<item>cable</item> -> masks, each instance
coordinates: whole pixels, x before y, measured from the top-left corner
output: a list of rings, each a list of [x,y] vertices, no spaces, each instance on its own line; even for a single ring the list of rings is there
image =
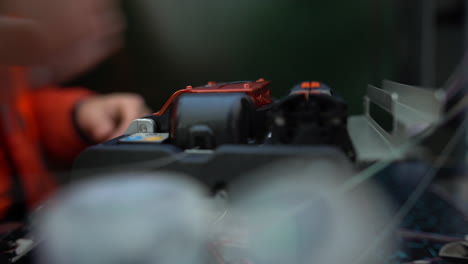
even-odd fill
[[[401,207],[396,214],[389,223],[375,240],[361,255],[354,263],[361,263],[375,248],[379,246],[383,239],[387,237],[389,233],[394,231],[401,221],[409,212],[413,207],[417,201],[427,189],[441,166],[445,163],[446,158],[450,152],[451,152],[462,137],[465,134],[463,129],[459,129],[453,137],[449,141],[442,151],[441,156],[434,161],[434,167],[428,170],[428,171],[419,184],[418,184],[413,192]],[[468,118],[465,118],[462,124],[462,128],[465,128],[468,124]]]

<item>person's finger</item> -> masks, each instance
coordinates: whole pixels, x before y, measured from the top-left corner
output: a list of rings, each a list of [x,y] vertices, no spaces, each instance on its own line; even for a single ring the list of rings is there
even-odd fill
[[[146,106],[143,99],[140,96],[127,94],[129,95],[121,95],[126,97],[123,97],[119,103],[118,109],[119,117],[118,115],[119,122],[113,134],[113,138],[122,135],[126,130],[133,120],[135,120],[149,113],[145,110]]]
[[[138,118],[145,116],[151,113],[151,112],[148,107],[142,107],[140,111],[134,112],[139,114],[132,114],[128,113],[128,119],[127,117],[124,121],[120,122],[118,126],[115,130],[111,137],[112,138],[114,138],[123,135],[130,125],[132,121],[133,121]]]
[[[96,97],[84,102],[79,106],[78,113],[78,123],[83,132],[92,140],[96,142],[101,142],[109,139],[115,128],[115,123],[112,116],[104,109],[99,110],[99,101],[104,99],[101,97]]]
[[[104,118],[98,120],[96,119],[94,123],[96,123],[91,127],[90,128],[88,134],[89,134],[92,140],[98,143],[108,140],[111,138],[115,128],[114,123],[111,118],[107,116],[103,116]]]
[[[145,116],[150,114],[153,113],[152,108],[151,110],[148,106],[144,105],[141,110],[140,113],[141,111],[141,116]]]
[[[120,118],[119,123],[116,128],[114,132],[114,136],[118,136],[123,134],[131,123],[134,120],[140,117],[139,115],[139,111],[138,111],[132,107],[127,108],[123,105],[121,105],[120,112]]]

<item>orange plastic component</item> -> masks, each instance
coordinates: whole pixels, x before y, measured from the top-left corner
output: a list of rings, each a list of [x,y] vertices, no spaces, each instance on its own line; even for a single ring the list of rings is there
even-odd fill
[[[321,86],[320,82],[311,82],[310,87],[313,88],[320,88]]]
[[[304,89],[310,89],[319,88],[321,87],[321,83],[319,82],[302,82],[301,84],[301,88]]]
[[[212,86],[216,85],[218,83],[214,81],[209,81],[207,84],[207,85]]]
[[[301,88],[306,89],[310,89],[311,88],[310,84],[312,83],[309,82],[302,82],[301,84]]]
[[[256,105],[259,106],[270,104],[272,101],[271,91],[268,87],[271,81],[257,81],[255,82],[249,82],[231,83],[221,84],[217,86],[204,86],[192,88],[191,86],[187,86],[186,89],[179,90],[174,93],[163,106],[159,111],[152,115],[159,116],[163,115],[175,99],[182,94],[187,93],[234,93],[243,92],[250,96]]]

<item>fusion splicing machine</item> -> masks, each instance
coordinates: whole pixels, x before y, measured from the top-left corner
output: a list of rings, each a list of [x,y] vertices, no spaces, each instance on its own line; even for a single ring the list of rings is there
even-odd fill
[[[127,170],[152,170],[161,169],[186,173],[211,188],[230,181],[251,170],[279,159],[297,156],[323,158],[327,157],[331,160],[348,162],[355,159],[355,152],[347,131],[347,104],[326,85],[319,82],[303,82],[293,87],[289,95],[279,100],[273,100],[269,86],[270,82],[260,79],[256,81],[248,81],[225,83],[209,82],[206,86],[194,87],[189,86],[174,93],[158,112],[133,121],[123,136],[92,147],[80,155],[75,164],[73,178],[89,177],[89,172],[107,172]]]

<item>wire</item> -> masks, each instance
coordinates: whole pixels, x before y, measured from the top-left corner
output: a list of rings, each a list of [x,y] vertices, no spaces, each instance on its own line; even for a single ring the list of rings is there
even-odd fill
[[[434,178],[439,169],[444,163],[448,155],[455,147],[464,134],[464,130],[460,128],[456,133],[449,141],[442,151],[442,155],[437,158],[434,162],[434,166],[428,170],[426,174],[409,197],[397,212],[395,216],[391,219],[389,223],[375,240],[361,255],[354,263],[361,263],[370,253],[376,249],[389,234],[395,230],[401,221],[409,212],[429,186]],[[468,124],[468,118],[465,118],[462,124],[462,128],[466,128]]]

